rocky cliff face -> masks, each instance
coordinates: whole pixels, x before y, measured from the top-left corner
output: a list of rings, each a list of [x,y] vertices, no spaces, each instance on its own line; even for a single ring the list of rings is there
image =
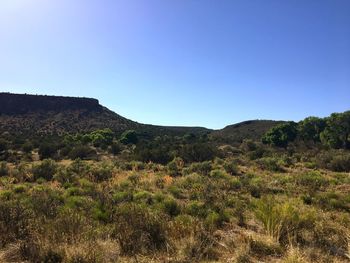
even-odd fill
[[[4,93],[0,93],[0,134],[5,132],[13,134],[17,134],[26,136],[31,135],[59,134],[83,132],[88,132],[99,129],[109,128],[118,133],[131,129],[154,136],[167,134],[172,135],[182,135],[186,133],[201,133],[210,131],[200,127],[167,127],[141,124],[125,118],[99,104],[98,99],[71,97],[50,96]]]
[[[117,114],[100,105],[98,99],[70,97],[34,95],[20,94],[0,93],[0,133],[7,132],[14,134],[21,134],[25,135],[38,134],[57,134],[85,132],[103,128],[110,128],[117,132],[120,132],[125,130],[138,128],[140,125]]]
[[[48,111],[56,112],[60,112],[70,110],[80,110],[97,111],[101,111],[103,107],[99,104],[98,100],[89,98],[65,97],[58,96],[54,96],[32,95],[22,94],[0,93],[0,114],[13,115],[24,114],[32,112],[50,112]]]

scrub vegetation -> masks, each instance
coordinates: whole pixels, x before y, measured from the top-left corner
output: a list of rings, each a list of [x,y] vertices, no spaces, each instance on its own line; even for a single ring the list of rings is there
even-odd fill
[[[86,132],[30,136],[2,133],[0,144],[0,262],[179,262],[349,262],[350,255],[350,112],[332,114],[324,119],[311,117],[299,122],[279,122],[258,139],[226,140],[218,134],[204,133],[188,133],[184,135],[160,134],[152,135],[136,130],[126,130],[118,134],[109,128]]]

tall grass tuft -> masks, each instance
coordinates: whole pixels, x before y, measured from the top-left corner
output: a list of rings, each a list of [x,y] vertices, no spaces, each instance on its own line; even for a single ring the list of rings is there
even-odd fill
[[[256,202],[255,213],[256,217],[264,226],[267,235],[271,237],[277,242],[281,242],[285,244],[294,242],[296,240],[299,233],[304,227],[308,227],[312,225],[313,219],[307,215],[303,217],[299,214],[298,210],[292,202],[277,203],[274,198],[270,197],[266,197]]]
[[[265,229],[267,235],[271,237],[276,241],[278,241],[280,237],[282,229],[284,219],[283,218],[282,211],[276,206],[275,201],[272,197],[266,197],[256,202],[255,213],[256,218],[262,223]]]

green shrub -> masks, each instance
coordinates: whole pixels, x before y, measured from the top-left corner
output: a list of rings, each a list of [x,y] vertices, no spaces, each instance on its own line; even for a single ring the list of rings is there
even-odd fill
[[[74,160],[78,158],[81,159],[90,159],[96,156],[96,151],[90,147],[86,145],[77,145],[70,151],[68,155],[70,159]]]
[[[168,187],[168,191],[176,198],[180,199],[184,198],[183,192],[181,188],[180,188],[175,185],[172,185]]]
[[[320,189],[329,185],[329,181],[318,171],[310,171],[310,172],[303,174],[299,175],[296,179],[298,184],[301,186],[305,187],[310,191],[316,191]]]
[[[140,192],[136,192],[133,196],[133,200],[136,201],[140,202],[144,202],[148,204],[152,204],[153,202],[153,197],[152,193],[151,193],[147,191],[138,191]]]
[[[78,211],[85,211],[87,212],[91,210],[93,206],[94,205],[92,200],[90,198],[83,196],[68,196],[65,201],[65,207]]]
[[[34,147],[32,143],[30,142],[26,142],[22,145],[22,149],[24,153],[31,153]]]
[[[65,194],[67,196],[77,196],[84,195],[84,191],[81,188],[74,186],[67,188]]]
[[[333,171],[340,172],[350,172],[350,154],[346,155],[345,154],[343,155],[334,156],[334,158],[330,161],[329,165],[329,169]]]
[[[186,207],[185,209],[186,213],[192,216],[198,217],[202,217],[203,218],[207,216],[207,212],[208,212],[204,203],[196,201],[191,201]]]
[[[94,183],[85,178],[81,178],[83,179],[79,179],[78,183],[81,189],[82,189],[84,194],[92,196],[95,194],[96,194],[96,188],[97,185]]]
[[[290,239],[297,239],[303,228],[311,228],[314,222],[314,218],[313,214],[304,212],[304,214],[300,214],[300,208],[295,206],[292,202],[279,203],[271,197],[267,197],[259,200],[255,204],[255,208],[254,212],[256,217],[263,225],[267,234],[271,237],[277,242],[281,242],[285,244],[294,240]]]
[[[214,170],[213,169],[210,173],[210,177],[213,178],[218,179],[222,179],[227,178],[227,176],[226,172],[218,169]]]
[[[241,189],[241,181],[239,179],[235,178],[231,178],[229,181],[229,186],[231,191],[232,190],[236,191],[240,189]]]
[[[179,214],[181,215],[176,216],[172,222],[171,221],[171,225],[169,229],[169,234],[171,237],[180,238],[184,238],[188,237],[193,233],[194,225],[196,225],[197,221],[197,220],[192,217],[192,216],[184,214]]]
[[[251,238],[249,243],[250,247],[250,251],[252,254],[260,257],[265,256],[275,256],[279,257],[283,255],[283,250],[279,244],[277,243],[265,240],[256,240]]]
[[[3,176],[7,176],[9,174],[9,170],[7,166],[7,163],[5,162],[0,162],[0,177]]]
[[[110,153],[112,153],[114,155],[119,155],[117,154],[121,153],[122,149],[123,149],[121,144],[117,142],[113,142],[110,148]]]
[[[14,195],[13,191],[9,190],[1,190],[0,193],[0,200],[3,201],[10,201],[8,200],[13,199],[13,195]]]
[[[30,203],[32,207],[33,210],[37,216],[42,215],[43,215],[47,218],[53,218],[57,216],[59,208],[64,204],[62,193],[58,191],[55,191],[49,188],[41,186],[32,189],[30,193]]]
[[[135,174],[137,173],[130,175],[128,178],[129,181],[135,186],[139,184],[141,180],[141,178],[140,174]]]
[[[166,232],[166,222],[164,217],[151,212],[146,208],[136,205],[130,204],[126,204],[119,207],[118,208],[115,215],[114,229],[112,235],[117,241],[120,247],[121,253],[126,255],[145,254],[155,251],[164,249],[167,243]]]
[[[8,149],[8,144],[9,144],[7,140],[0,138],[0,154],[4,152]]]
[[[231,175],[237,175],[239,172],[238,167],[235,161],[226,161],[223,166],[224,166],[225,171]]]
[[[196,163],[192,163],[189,168],[191,173],[197,173],[203,175],[209,175],[209,174],[212,169],[212,167],[211,162],[207,161],[206,162]]]
[[[128,191],[120,191],[122,192],[117,192],[113,194],[113,201],[117,203],[128,202],[132,201],[133,199],[133,194]]]
[[[15,185],[13,189],[14,192],[17,193],[23,193],[27,190],[27,186],[22,184],[17,184],[19,185]]]
[[[140,171],[145,169],[145,164],[142,162],[137,161],[133,161],[131,162],[132,170],[136,171]]]
[[[174,158],[171,162],[168,163],[167,168],[168,171],[171,176],[177,176],[181,175],[181,171],[182,171],[184,163],[182,159],[177,157],[178,158]]]
[[[47,159],[50,158],[54,158],[56,156],[57,152],[57,145],[56,145],[52,143],[44,143],[40,145],[38,152],[41,160]]]
[[[205,219],[205,224],[208,228],[212,228],[222,227],[224,222],[228,222],[229,220],[229,216],[227,212],[223,210],[221,210],[218,212],[212,211],[208,213]]]
[[[53,179],[57,181],[61,184],[63,185],[65,184],[69,184],[75,182],[77,179],[77,175],[74,173],[73,173],[68,169],[60,168],[62,169],[58,169],[56,173],[53,178]]]
[[[103,206],[99,205],[92,209],[92,217],[96,220],[98,220],[104,222],[108,222],[110,217],[110,215],[109,213]]]
[[[219,259],[220,253],[217,248],[216,244],[219,242],[217,237],[213,235],[213,229],[209,229],[205,228],[202,224],[198,223],[193,226],[193,233],[191,237],[185,244],[184,250],[183,252],[185,256],[185,262],[217,262]]]
[[[186,144],[180,149],[179,153],[179,157],[181,157],[184,161],[188,163],[195,162],[202,162],[212,160],[218,155],[217,150],[216,148],[215,148],[211,145],[207,143],[195,143],[193,144]]]
[[[17,240],[24,240],[30,236],[30,232],[32,225],[31,220],[33,216],[32,212],[26,207],[22,204],[20,202],[11,200],[5,202],[1,201],[0,204],[0,248],[4,248],[8,244],[16,241]]]
[[[57,243],[64,242],[70,245],[83,241],[95,234],[92,229],[93,225],[90,219],[86,217],[76,209],[67,206],[61,209],[55,218],[52,222],[52,224],[48,225],[47,231],[45,234],[46,236],[50,236],[53,243]]]
[[[350,195],[346,196],[339,193],[333,192],[330,192],[326,193],[321,193],[316,196],[315,197],[313,201],[320,206],[325,209],[332,210],[342,210],[350,212]]]
[[[266,157],[258,160],[258,162],[262,169],[265,169],[269,171],[276,172],[282,172],[285,170],[281,167],[281,163],[278,159],[271,157]]]
[[[68,172],[73,173],[80,176],[86,175],[90,170],[91,169],[90,165],[86,162],[82,161],[81,159],[77,158],[70,164],[67,170]]]
[[[126,131],[121,135],[120,142],[126,145],[129,144],[136,144],[138,142],[138,138],[137,133],[133,130],[129,130],[127,131]]]
[[[55,161],[54,161],[50,159],[45,159],[39,165],[35,165],[32,167],[33,177],[34,175],[34,180],[37,180],[38,178],[42,178],[49,181],[50,180],[51,180],[56,172],[58,167]]]
[[[249,151],[247,155],[250,160],[255,160],[259,159],[263,157],[265,153],[266,152],[264,148],[260,147],[255,150],[250,152]]]
[[[181,210],[176,200],[171,198],[166,198],[162,203],[162,207],[164,212],[173,217],[179,215]]]
[[[317,167],[332,170],[330,171],[343,172],[350,172],[350,155],[347,151],[341,150],[329,150],[329,151],[318,154],[315,158],[315,160]]]
[[[113,168],[107,165],[102,164],[92,169],[91,173],[92,173],[93,178],[96,182],[100,182],[105,181],[111,178],[112,176],[112,170]]]
[[[240,146],[240,150],[241,149],[246,152],[248,152],[253,151],[257,149],[257,143],[252,140],[248,139],[244,139]]]

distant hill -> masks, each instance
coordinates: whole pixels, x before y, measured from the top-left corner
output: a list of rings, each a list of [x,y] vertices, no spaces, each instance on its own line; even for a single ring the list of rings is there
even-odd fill
[[[187,133],[200,134],[210,134],[215,140],[233,142],[239,142],[246,138],[254,139],[258,139],[270,128],[282,122],[279,121],[261,120],[248,121],[228,126],[220,130],[212,130],[201,127],[178,127],[149,125],[136,122],[123,117],[101,105],[97,99],[72,97],[52,96],[19,94],[5,93],[0,93],[0,133],[8,132],[13,134],[34,135],[57,134],[87,132],[99,129],[109,128],[118,133],[132,129],[149,136],[165,135],[176,135],[180,136]]]
[[[250,120],[239,123],[227,126],[221,130],[217,130],[212,132],[212,137],[219,140],[229,142],[241,142],[245,139],[249,139],[258,140],[270,129],[275,126],[283,122],[284,121],[262,120]]]
[[[66,97],[4,93],[0,93],[0,133],[7,132],[15,134],[23,134],[27,135],[34,134],[61,134],[68,133],[87,132],[104,128],[109,128],[118,133],[131,129],[154,136],[159,134],[180,135],[187,133],[207,133],[212,130],[200,127],[170,127],[141,124],[130,120],[121,116],[99,104],[99,100],[88,98]]]

